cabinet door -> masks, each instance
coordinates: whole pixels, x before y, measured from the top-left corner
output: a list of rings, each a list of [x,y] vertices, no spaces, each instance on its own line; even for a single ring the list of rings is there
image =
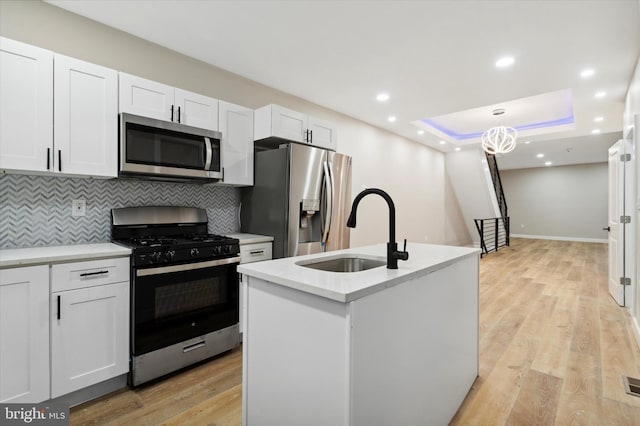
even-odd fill
[[[337,132],[335,127],[332,123],[310,117],[308,117],[309,141],[312,145],[331,150],[336,151],[337,147]]]
[[[56,171],[72,174],[111,177],[117,177],[118,123],[118,86],[117,71],[61,55],[55,55],[54,62],[55,91],[54,106],[54,145],[55,153],[53,163]]]
[[[52,169],[51,161],[53,137],[53,52],[8,39],[0,37],[0,169],[47,171],[47,164]]]
[[[177,108],[175,112],[174,121],[180,123],[195,127],[218,131],[218,114],[219,102],[217,99],[175,88],[175,107]]]
[[[220,130],[222,134],[222,165],[224,172],[224,178],[223,183],[227,184],[249,186],[253,185],[254,150],[253,131],[254,124],[253,115],[253,110],[226,102],[220,100],[219,105],[219,120]]]
[[[272,109],[272,126],[273,136],[282,138],[297,142],[306,143],[307,121],[307,116],[298,112],[287,109],[273,104]]]
[[[119,73],[119,111],[167,121],[172,121],[172,116],[177,111],[172,111],[174,104],[174,88],[163,84],[124,73]]]
[[[37,403],[49,399],[49,267],[45,265],[39,266],[0,270],[0,403]]]
[[[68,291],[52,293],[51,304],[51,397],[54,398],[117,376],[128,372],[129,343],[129,282],[123,282]]]

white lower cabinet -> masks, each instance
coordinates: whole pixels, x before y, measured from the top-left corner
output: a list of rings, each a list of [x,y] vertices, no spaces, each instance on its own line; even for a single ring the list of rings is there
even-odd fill
[[[128,372],[129,338],[129,260],[125,258],[118,259],[52,265],[51,330],[51,399],[92,385]]]
[[[127,373],[129,368],[129,257],[4,269],[0,269],[0,403],[37,403],[61,396]]]
[[[240,240],[240,256],[241,258],[240,263],[249,263],[272,259],[272,242],[248,243],[243,243],[241,238]],[[246,301],[244,300],[245,288],[245,284],[243,281],[242,275],[240,275],[239,300],[239,327],[240,333],[244,333],[244,326],[245,322],[244,317],[246,314]]]
[[[45,265],[0,270],[0,403],[37,403],[49,399],[49,267]]]

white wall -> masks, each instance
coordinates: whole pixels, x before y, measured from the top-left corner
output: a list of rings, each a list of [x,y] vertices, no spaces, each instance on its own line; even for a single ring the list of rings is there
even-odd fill
[[[513,236],[521,235],[572,240],[596,241],[607,242],[607,232],[602,230],[608,223],[608,163],[603,163],[510,170],[500,171],[511,220],[511,232]]]
[[[30,1],[0,1],[0,35],[52,50],[56,52],[185,89],[253,108],[274,103],[334,122],[338,125],[338,151],[352,156],[354,160],[352,189],[354,197],[364,186],[381,188],[390,193],[397,207],[397,238],[418,242],[441,243],[458,237],[445,237],[444,216],[445,191],[444,154],[427,147],[341,114],[241,77],[42,2]],[[352,245],[357,246],[388,241],[388,219],[386,205],[375,197],[366,197],[358,213],[358,226],[351,234]],[[457,228],[455,222],[447,228]]]
[[[497,199],[489,171],[485,154],[482,149],[477,148],[456,152],[448,153],[445,158],[447,177],[460,207],[459,213],[452,211],[446,211],[446,217],[457,223],[456,214],[461,214],[468,236],[475,246],[480,247],[480,237],[475,225],[474,219],[500,218],[501,214],[497,203]]]

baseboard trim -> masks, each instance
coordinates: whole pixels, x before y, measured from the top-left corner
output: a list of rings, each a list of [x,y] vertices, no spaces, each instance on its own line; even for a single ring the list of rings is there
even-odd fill
[[[608,243],[608,239],[584,238],[574,237],[552,236],[533,235],[525,234],[512,234],[509,236],[515,238],[538,239],[549,240],[572,241],[579,242],[602,243]]]

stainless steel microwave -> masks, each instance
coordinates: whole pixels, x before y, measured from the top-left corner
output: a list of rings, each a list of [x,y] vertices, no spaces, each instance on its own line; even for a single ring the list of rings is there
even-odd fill
[[[142,177],[176,181],[215,181],[223,178],[221,167],[221,133],[218,132],[126,113],[120,113],[120,154],[119,175],[126,177]]]

